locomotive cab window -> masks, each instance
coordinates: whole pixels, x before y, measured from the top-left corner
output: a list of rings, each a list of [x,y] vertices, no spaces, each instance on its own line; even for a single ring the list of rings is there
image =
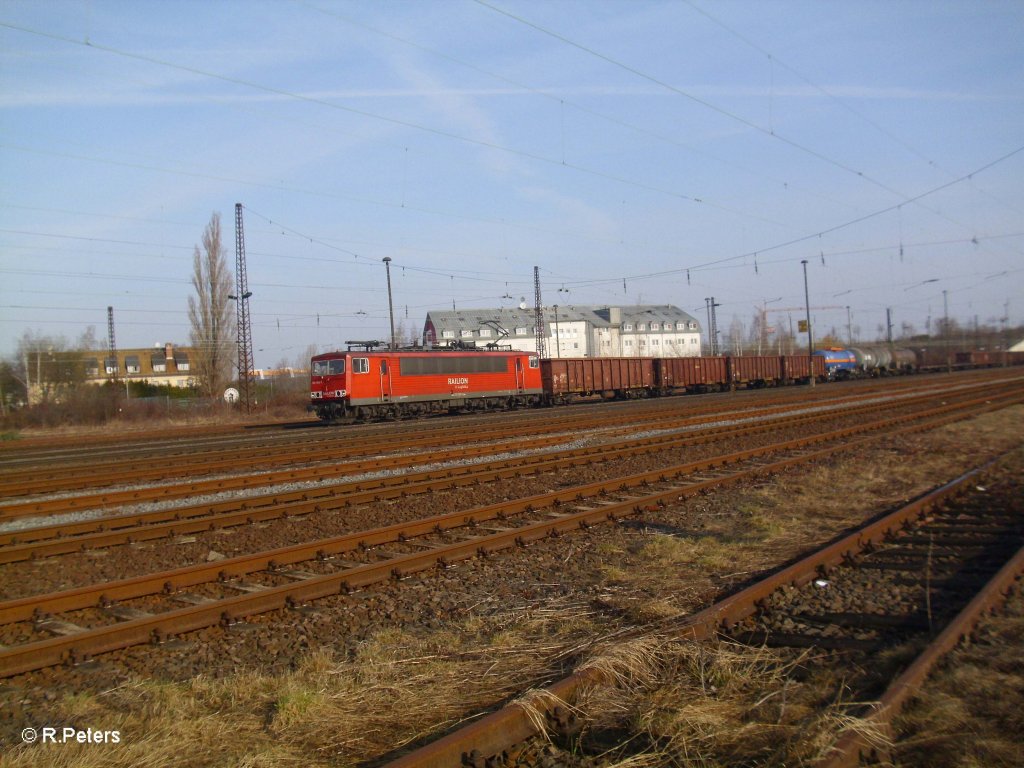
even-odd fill
[[[369,373],[369,363],[368,358],[352,358],[352,367],[353,373],[359,374],[361,373]]]
[[[386,360],[380,360],[380,373],[383,377],[383,375],[387,375],[388,371],[388,365]]]
[[[345,360],[343,359],[322,360],[314,361],[313,366],[312,374],[316,376],[335,375],[340,375],[345,373]]]

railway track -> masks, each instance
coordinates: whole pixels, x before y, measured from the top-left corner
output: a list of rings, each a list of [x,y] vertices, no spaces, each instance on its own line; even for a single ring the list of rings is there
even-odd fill
[[[84,550],[195,533],[287,517],[301,516],[358,504],[376,502],[526,474],[552,472],[589,463],[604,462],[653,450],[701,445],[810,424],[821,418],[821,412],[791,414],[775,409],[753,413],[736,424],[697,428],[682,433],[671,431],[681,426],[675,422],[663,422],[658,433],[644,438],[623,440],[550,453],[524,455],[461,466],[417,471],[414,465],[427,459],[417,454],[385,467],[411,466],[411,471],[355,481],[328,483],[318,487],[250,497],[240,503],[235,500],[186,506],[133,515],[96,517],[88,520],[0,532],[0,564]],[[844,417],[864,418],[892,407],[890,402],[869,402],[841,411]],[[353,473],[381,467],[379,460],[337,467]],[[900,400],[901,409],[928,403],[928,395]],[[777,418],[749,423],[771,414]]]
[[[663,628],[658,637],[664,642],[703,642],[724,635],[758,643],[831,649],[853,654],[851,668],[871,669],[882,650],[916,642],[920,652],[860,713],[859,724],[844,730],[815,764],[819,768],[845,768],[889,759],[891,720],[922,685],[939,660],[976,626],[985,614],[998,606],[1024,573],[1024,526],[1019,479],[1004,483],[992,493],[985,478],[996,462],[989,462],[672,626]],[[574,705],[588,692],[621,683],[604,665],[590,664],[551,685],[389,763],[389,768],[424,768],[435,766],[576,765],[587,756],[583,739],[586,713]],[[564,760],[550,754],[550,740],[573,745]],[[824,602],[831,606],[846,604],[871,605],[869,612],[820,608]],[[895,579],[917,593],[910,607],[905,592],[891,591]],[[827,588],[831,596],[825,601],[820,595]]]
[[[873,431],[887,437],[900,430],[923,430],[1022,399],[1015,391],[1004,398],[984,397],[973,403],[951,402],[924,412],[884,420],[700,462],[552,493],[391,527],[128,580],[0,604],[0,620],[5,624],[4,643],[15,645],[0,650],[0,675],[8,676],[54,664],[79,661],[108,650],[165,639],[203,626],[237,621],[248,615],[302,604],[309,601],[468,558],[527,544],[534,540],[629,515],[763,473],[771,473],[865,443]],[[168,610],[168,599],[189,605]],[[39,640],[41,632],[58,636]],[[142,604],[130,605],[125,601],[142,599]]]
[[[351,430],[319,430],[314,434],[233,434],[191,441],[176,440],[158,445],[135,443],[105,449],[99,457],[95,449],[56,452],[26,450],[16,455],[0,454],[0,499],[27,497],[58,492],[159,482],[178,478],[267,472],[272,480],[288,477],[288,471],[276,475],[275,470],[299,465],[332,464],[373,453],[386,454],[429,449],[438,450],[479,438],[480,422],[466,425],[450,420],[442,428],[435,419],[428,423],[403,424],[400,433],[385,431],[378,424]],[[576,429],[594,430],[611,429],[617,424],[655,423],[666,417],[678,419],[685,415],[697,419],[721,412],[721,402],[710,405],[679,398],[651,400],[647,409],[631,408],[627,417],[620,408],[576,409],[554,413],[547,411],[524,414],[530,418],[504,419],[496,413],[487,420],[487,433],[494,442],[522,439],[528,435],[554,434]],[[883,389],[874,388],[851,395],[835,393],[814,398],[841,401],[875,397]],[[787,391],[774,397],[779,407],[808,401]],[[124,495],[96,496],[100,503],[117,503]],[[218,482],[192,484],[196,487],[218,487]],[[898,397],[900,387],[883,390]],[[220,487],[240,487],[220,480]],[[770,411],[762,405],[753,410]]]
[[[723,414],[698,415],[691,412],[666,414],[659,411],[625,427],[623,415],[565,423],[562,419],[538,425],[531,422],[506,432],[489,432],[487,444],[474,443],[461,448],[451,447],[461,439],[458,432],[426,439],[431,451],[383,455],[389,451],[393,453],[401,446],[408,450],[425,447],[420,438],[402,438],[384,445],[362,443],[358,450],[333,456],[330,463],[279,471],[237,475],[180,483],[140,486],[119,490],[12,501],[0,506],[0,523],[33,516],[46,516],[160,500],[165,501],[231,491],[251,490],[284,483],[328,483],[333,479],[365,471],[398,470],[438,461],[457,462],[522,450],[536,450],[565,443],[567,434],[585,433],[634,434],[647,423],[662,431],[705,425],[711,428],[721,423]],[[811,406],[819,408],[847,408],[852,403],[880,406],[886,402],[903,404],[909,407],[936,393],[930,386],[922,393],[906,393],[900,396],[840,398]],[[972,392],[997,393],[1013,386],[1013,381],[999,384],[968,385],[940,390],[944,396],[964,396]],[[788,406],[774,405],[724,414],[748,419],[767,418],[788,411]],[[462,435],[468,440],[478,436],[478,427]],[[260,499],[244,502],[247,509],[261,504]],[[364,456],[382,454],[345,462],[345,457]],[[0,544],[13,542],[15,538],[0,538]],[[299,498],[304,494],[293,494],[292,499]]]

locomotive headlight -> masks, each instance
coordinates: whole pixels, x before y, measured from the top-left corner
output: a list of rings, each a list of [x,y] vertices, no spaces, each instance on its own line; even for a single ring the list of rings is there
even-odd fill
[[[335,394],[335,397],[342,398],[346,396],[347,392],[346,390],[336,390],[334,394]]]

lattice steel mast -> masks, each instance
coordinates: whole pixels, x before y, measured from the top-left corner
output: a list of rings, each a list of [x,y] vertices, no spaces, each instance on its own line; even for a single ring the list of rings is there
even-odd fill
[[[114,317],[114,311],[112,306],[108,306],[107,310],[108,320],[108,363],[105,367],[109,368],[112,367],[112,378],[116,380],[118,377],[119,371],[117,359],[117,349],[115,340]]]
[[[236,237],[236,294],[228,297],[236,301],[237,317],[238,370],[240,403],[248,414],[251,408],[251,383],[253,367],[253,357],[249,313],[249,299],[252,294],[247,287],[247,275],[245,254],[242,203],[236,203],[235,211]]]
[[[535,265],[534,270],[535,294],[535,334],[537,355],[539,359],[543,359],[547,358],[546,344],[546,336],[544,327],[543,308],[541,294],[541,289],[539,267]]]

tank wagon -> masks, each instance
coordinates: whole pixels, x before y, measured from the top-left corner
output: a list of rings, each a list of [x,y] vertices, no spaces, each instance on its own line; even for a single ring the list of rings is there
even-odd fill
[[[831,348],[815,351],[815,355],[823,360],[826,368],[827,374],[830,379],[842,380],[856,376],[859,371],[857,357],[851,350],[838,348]]]
[[[918,367],[917,357],[913,350],[882,345],[842,348],[831,348],[815,351],[815,356],[821,357],[825,363],[827,374],[830,379],[844,379],[868,376],[877,376],[901,373],[910,373],[916,371]]]

